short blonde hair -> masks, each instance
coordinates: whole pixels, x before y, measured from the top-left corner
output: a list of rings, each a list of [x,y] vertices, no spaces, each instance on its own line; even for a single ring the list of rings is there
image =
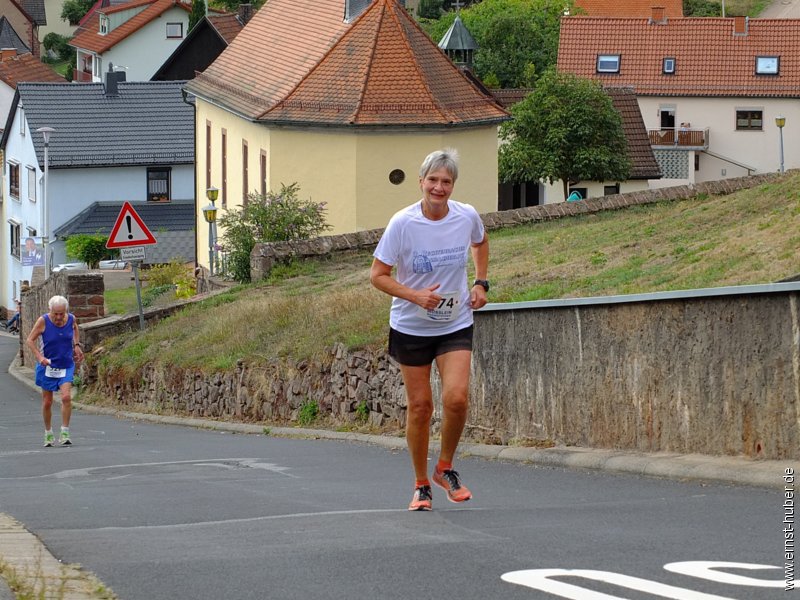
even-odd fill
[[[420,178],[423,179],[431,172],[441,169],[445,169],[452,177],[454,182],[458,179],[458,164],[459,156],[457,150],[451,148],[447,148],[442,150],[438,150],[431,153],[425,158],[420,168]]]

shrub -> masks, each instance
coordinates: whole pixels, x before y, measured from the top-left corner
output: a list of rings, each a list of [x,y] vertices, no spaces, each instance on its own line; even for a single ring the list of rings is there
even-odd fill
[[[256,243],[308,239],[318,235],[330,228],[325,219],[325,204],[298,199],[299,185],[294,183],[288,186],[282,185],[280,192],[270,192],[265,196],[258,194],[249,194],[247,205],[231,209],[219,219],[219,224],[223,231],[223,241],[228,253],[227,258],[227,273],[236,280],[242,282],[250,281],[250,254]]]
[[[152,296],[151,302],[158,296],[169,290],[175,289],[176,298],[188,298],[194,295],[196,290],[196,282],[193,276],[191,269],[174,258],[170,263],[154,266],[149,269],[148,274],[148,280],[149,286],[146,294]]]
[[[70,236],[66,240],[65,245],[67,256],[86,263],[90,269],[95,269],[99,267],[99,261],[107,259],[114,258],[118,255],[118,251],[107,249],[106,244],[109,237],[101,234],[79,234]]]
[[[312,424],[316,419],[319,413],[319,407],[316,401],[308,399],[300,407],[297,420],[300,425],[304,426]]]

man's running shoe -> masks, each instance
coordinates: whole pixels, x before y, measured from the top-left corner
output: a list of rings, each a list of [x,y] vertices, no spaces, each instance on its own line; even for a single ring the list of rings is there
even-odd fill
[[[468,488],[461,483],[459,474],[454,470],[447,470],[441,471],[434,469],[432,478],[434,483],[446,490],[449,501],[457,503],[464,502],[471,499],[472,495]]]
[[[424,485],[415,489],[413,498],[408,508],[409,511],[428,511],[432,510],[432,493],[430,485]]]
[[[55,438],[54,434],[51,432],[46,432],[44,438],[44,447],[52,447],[54,446]]]
[[[72,443],[70,437],[70,433],[67,431],[61,431],[60,438],[60,443],[62,446],[71,445]]]

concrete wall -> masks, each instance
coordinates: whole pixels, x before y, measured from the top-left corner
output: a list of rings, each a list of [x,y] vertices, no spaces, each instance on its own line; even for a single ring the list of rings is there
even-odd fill
[[[470,421],[481,424],[504,442],[511,439],[592,447],[711,454],[743,455],[773,459],[800,458],[800,283],[776,284],[617,297],[493,305],[477,313]]]

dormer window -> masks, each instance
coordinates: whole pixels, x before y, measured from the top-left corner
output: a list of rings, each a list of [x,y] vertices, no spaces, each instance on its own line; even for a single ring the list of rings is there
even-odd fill
[[[779,72],[779,56],[756,56],[756,74],[773,75],[777,75]]]
[[[619,73],[620,69],[620,55],[616,54],[602,54],[597,56],[597,73]]]
[[[675,73],[676,61],[675,57],[664,57],[662,64],[662,72],[665,74],[670,74],[670,75]]]
[[[100,35],[107,35],[109,27],[109,21],[107,16],[101,14],[99,18],[99,31]]]

